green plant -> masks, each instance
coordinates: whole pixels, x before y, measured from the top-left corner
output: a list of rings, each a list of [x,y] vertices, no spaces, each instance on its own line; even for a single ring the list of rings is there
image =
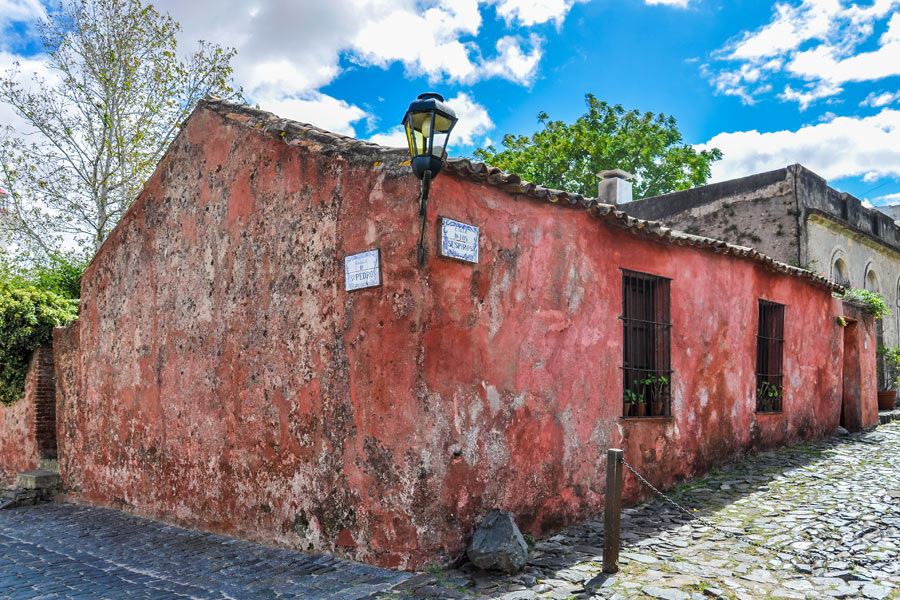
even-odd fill
[[[767,381],[763,381],[758,386],[756,391],[757,397],[758,412],[768,412],[778,410],[780,405],[780,401],[783,396],[783,386]]]
[[[8,282],[14,282],[18,286],[29,284],[41,290],[53,292],[65,298],[76,299],[80,298],[80,278],[89,261],[86,255],[71,253],[51,253],[36,257],[25,254],[21,254],[14,257],[0,254],[0,278]]]
[[[29,283],[14,279],[0,278],[0,403],[9,404],[21,398],[31,355],[36,348],[52,343],[52,331],[54,327],[65,325],[76,318],[78,301],[66,298],[52,291],[42,290]]]
[[[877,349],[877,355],[883,357],[886,372],[885,375],[888,390],[896,390],[900,385],[900,347],[895,346],[891,347],[879,345]]]
[[[848,322],[843,316],[838,316],[836,320],[837,320],[838,325],[842,327],[847,327],[849,323]]]
[[[664,376],[659,376],[650,375],[638,381],[644,391],[649,391],[648,397],[653,401],[662,401],[669,384],[669,380]]]
[[[625,402],[631,404],[637,404],[644,402],[643,390],[640,395],[630,389],[626,389],[624,393],[625,398]],[[637,380],[634,382],[637,384]]]
[[[846,289],[843,294],[835,295],[843,300],[861,307],[876,319],[880,319],[891,314],[891,311],[880,294],[864,289],[851,287]]]

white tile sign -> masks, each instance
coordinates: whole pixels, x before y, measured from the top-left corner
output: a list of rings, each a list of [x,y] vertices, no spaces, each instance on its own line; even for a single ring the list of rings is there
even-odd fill
[[[346,291],[351,291],[366,288],[379,286],[381,284],[380,277],[380,254],[378,249],[345,256],[345,287]]]
[[[440,243],[440,255],[446,257],[473,263],[479,263],[479,228],[465,223],[442,217],[440,227],[441,238]]]

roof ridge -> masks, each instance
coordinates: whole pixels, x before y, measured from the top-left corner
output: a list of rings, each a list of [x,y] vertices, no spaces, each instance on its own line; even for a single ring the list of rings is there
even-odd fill
[[[722,240],[695,235],[669,228],[659,221],[645,220],[630,216],[615,205],[605,204],[594,198],[547,187],[524,180],[517,174],[509,173],[480,161],[461,157],[445,159],[447,172],[458,177],[474,180],[503,190],[511,194],[519,194],[563,206],[570,206],[587,210],[590,214],[636,234],[642,234],[652,239],[681,246],[689,246],[747,259],[760,263],[775,271],[803,278],[838,292],[844,288],[819,274],[781,262],[750,247],[734,245]],[[402,148],[390,148],[371,142],[332,132],[307,123],[279,117],[273,113],[210,96],[200,101],[197,106],[207,108],[228,118],[294,145],[297,139],[305,139],[325,145],[337,151],[376,152],[383,155],[407,159],[398,161],[398,166],[408,162],[407,150]]]

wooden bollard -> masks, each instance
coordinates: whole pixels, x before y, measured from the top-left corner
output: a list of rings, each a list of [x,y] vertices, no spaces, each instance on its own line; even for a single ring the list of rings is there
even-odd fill
[[[607,459],[606,495],[605,501],[604,522],[603,573],[610,574],[618,572],[618,562],[620,543],[620,527],[623,485],[623,473],[624,451],[620,449],[609,449]]]

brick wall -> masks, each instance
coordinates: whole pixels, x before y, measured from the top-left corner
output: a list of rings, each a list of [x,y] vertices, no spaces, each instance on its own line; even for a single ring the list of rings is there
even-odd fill
[[[0,485],[7,485],[14,482],[16,473],[37,468],[41,459],[55,459],[57,455],[56,429],[55,388],[53,353],[51,348],[39,348],[34,353],[26,380],[24,398],[9,406],[0,406]]]

